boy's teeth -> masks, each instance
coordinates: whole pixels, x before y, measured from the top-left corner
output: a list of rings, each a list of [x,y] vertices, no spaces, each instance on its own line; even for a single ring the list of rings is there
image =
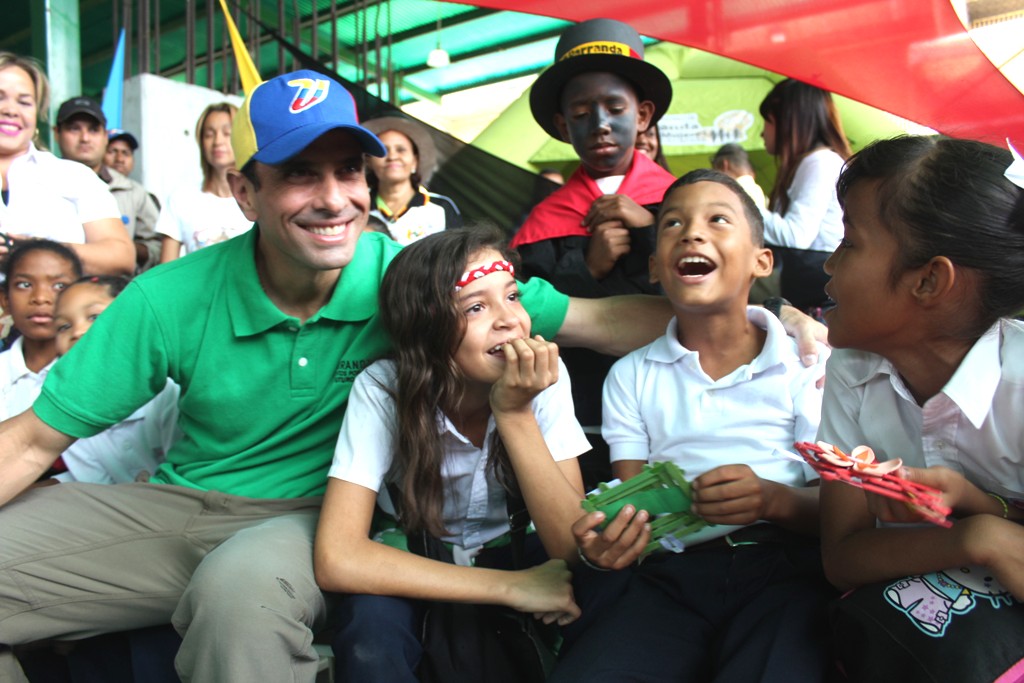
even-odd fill
[[[679,264],[695,263],[706,264],[712,264],[707,258],[699,256],[688,256],[680,259]]]

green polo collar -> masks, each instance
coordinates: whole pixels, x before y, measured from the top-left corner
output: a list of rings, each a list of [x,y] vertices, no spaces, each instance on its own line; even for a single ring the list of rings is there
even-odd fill
[[[352,262],[345,267],[330,299],[324,307],[308,320],[307,324],[315,323],[321,318],[346,322],[365,321],[377,313],[377,286],[367,286],[368,279],[379,280],[382,272],[381,261],[389,262],[398,249],[397,245],[389,245],[386,237],[378,233],[365,232],[360,237]],[[231,246],[247,253],[250,257],[234,259],[234,267],[225,279],[233,332],[238,337],[260,334],[280,324],[299,325],[298,320],[281,312],[263,291],[255,266],[255,253],[259,231],[258,223],[249,231],[230,241],[237,243]]]

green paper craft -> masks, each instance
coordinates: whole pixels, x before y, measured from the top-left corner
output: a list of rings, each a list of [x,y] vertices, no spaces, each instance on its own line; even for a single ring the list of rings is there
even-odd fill
[[[587,495],[581,506],[588,512],[601,511],[609,521],[626,505],[632,505],[636,510],[644,509],[651,515],[651,541],[640,556],[644,557],[656,550],[663,549],[679,552],[685,547],[685,538],[709,524],[690,512],[692,497],[690,483],[685,479],[684,472],[671,462],[659,462],[652,465],[645,465],[639,474],[625,482],[599,485],[597,490]]]

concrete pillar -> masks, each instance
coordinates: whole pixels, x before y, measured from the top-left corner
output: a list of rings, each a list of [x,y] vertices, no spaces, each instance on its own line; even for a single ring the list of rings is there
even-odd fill
[[[46,131],[40,129],[42,138],[52,150],[52,127],[58,105],[67,99],[82,94],[79,0],[31,0],[32,55],[44,63],[51,87],[51,103]]]

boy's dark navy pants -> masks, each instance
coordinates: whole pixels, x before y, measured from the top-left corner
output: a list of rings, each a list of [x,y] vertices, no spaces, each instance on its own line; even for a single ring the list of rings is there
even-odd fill
[[[754,683],[760,682],[809,683],[823,680],[828,668],[826,602],[836,594],[824,579],[818,544],[782,533],[778,540],[732,547],[721,538],[679,553],[651,557],[637,568],[624,594],[601,614],[599,621],[587,630],[560,662],[550,680],[554,683],[598,682],[602,681]]]

